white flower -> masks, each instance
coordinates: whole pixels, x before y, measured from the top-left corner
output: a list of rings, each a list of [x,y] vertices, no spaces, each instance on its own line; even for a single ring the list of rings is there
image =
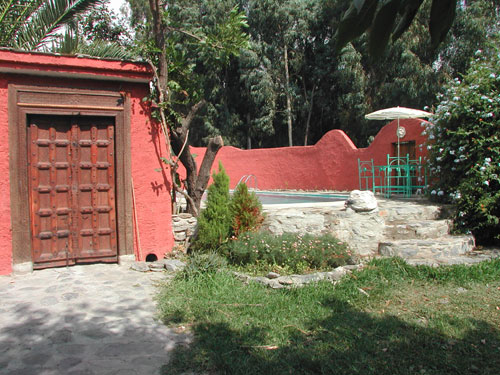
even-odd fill
[[[436,193],[436,190],[432,190],[431,193],[431,195],[436,195],[437,191]]]
[[[487,179],[486,182],[485,180],[483,184],[489,186],[489,182]]]
[[[439,196],[443,196],[444,195],[444,191],[440,190],[437,194]]]
[[[453,150],[451,150],[449,151],[450,155],[455,155],[455,151]]]
[[[488,76],[491,78],[496,78],[496,77],[495,73],[492,73]]]

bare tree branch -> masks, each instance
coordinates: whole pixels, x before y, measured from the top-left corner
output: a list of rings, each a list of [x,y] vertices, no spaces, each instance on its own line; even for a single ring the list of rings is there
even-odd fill
[[[188,130],[191,124],[191,123],[199,110],[203,108],[206,104],[207,103],[205,99],[203,99],[199,101],[199,102],[192,106],[189,112],[186,116],[182,121],[182,127],[184,131]]]

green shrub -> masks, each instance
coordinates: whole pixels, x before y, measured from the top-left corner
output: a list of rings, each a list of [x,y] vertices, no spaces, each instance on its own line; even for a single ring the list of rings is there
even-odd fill
[[[231,219],[229,207],[230,198],[229,193],[229,178],[224,169],[221,163],[219,163],[219,172],[212,175],[213,183],[209,186],[207,196],[206,206],[199,215],[198,220],[197,234],[190,250],[194,252],[213,252],[218,250],[221,245],[229,238],[231,226]]]
[[[243,265],[259,263],[264,263],[270,266],[277,266],[288,269],[292,272],[302,272],[305,270],[329,269],[346,264],[351,255],[347,245],[330,235],[315,236],[307,234],[306,235],[285,233],[279,236],[275,236],[269,233],[261,232],[248,232],[241,235],[237,240],[231,241],[227,247],[227,251],[230,261],[238,265]]]
[[[462,232],[472,232],[480,244],[500,244],[500,61],[498,52],[487,54],[478,50],[476,59],[472,64],[470,69],[462,80],[456,79],[448,85],[431,121],[435,124],[428,127],[429,137],[434,140],[430,157],[430,171],[435,177],[430,189],[432,198],[444,202],[455,202],[457,210],[454,219],[455,230]]]
[[[227,260],[222,256],[216,253],[212,252],[206,253],[195,253],[190,256],[187,263],[182,272],[179,273],[177,277],[188,279],[202,275],[212,274],[218,271],[227,267]]]
[[[253,231],[259,228],[265,218],[262,214],[262,205],[258,198],[254,192],[249,192],[246,183],[239,183],[237,186],[233,194],[230,204],[230,209],[232,220],[232,235],[237,238],[244,232]]]

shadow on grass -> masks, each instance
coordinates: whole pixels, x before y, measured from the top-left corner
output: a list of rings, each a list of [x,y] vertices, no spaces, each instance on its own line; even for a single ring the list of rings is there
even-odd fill
[[[163,374],[181,373],[190,370],[221,374],[416,374],[500,374],[500,329],[483,321],[475,320],[470,322],[472,328],[459,339],[453,339],[433,329],[405,322],[395,316],[368,314],[338,300],[330,299],[319,302],[332,310],[327,319],[317,320],[313,318],[307,322],[308,330],[301,330],[292,326],[286,326],[287,337],[283,339],[284,344],[274,347],[268,340],[265,327],[249,327],[237,332],[224,323],[196,325],[192,327],[197,340],[189,348],[178,348],[172,353],[171,362],[163,368]],[[453,317],[447,322],[453,325]]]

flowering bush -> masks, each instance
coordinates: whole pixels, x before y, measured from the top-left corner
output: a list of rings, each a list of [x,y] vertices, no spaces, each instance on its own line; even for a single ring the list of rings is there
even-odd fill
[[[270,266],[277,266],[286,268],[292,272],[301,272],[308,269],[329,269],[346,264],[347,261],[352,254],[346,245],[330,235],[313,236],[308,234],[304,235],[287,233],[277,236],[264,232],[247,232],[235,240],[228,244],[227,251],[228,257],[234,264],[241,265],[260,263],[264,263]]]
[[[434,178],[430,190],[431,197],[443,202],[454,202],[457,208],[454,222],[456,230],[462,232],[473,232],[479,244],[500,244],[500,81],[500,52],[486,53],[478,51],[469,71],[461,80],[457,78],[447,86],[444,94],[439,97],[441,101],[435,112],[427,131],[434,142],[430,155],[430,171]]]

